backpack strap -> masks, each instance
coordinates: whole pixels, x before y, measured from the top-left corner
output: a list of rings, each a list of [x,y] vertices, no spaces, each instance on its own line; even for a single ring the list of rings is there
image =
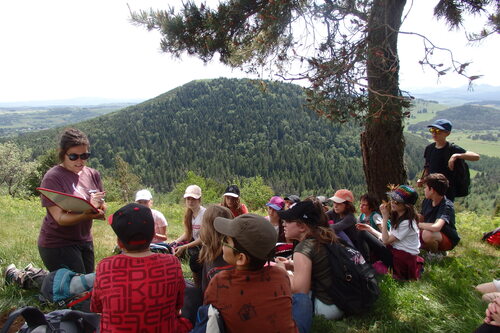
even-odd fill
[[[64,314],[60,321],[65,321],[82,322],[85,333],[90,333],[94,332],[98,329],[100,322],[100,315],[93,313],[87,313],[80,311],[75,310],[71,310]]]
[[[44,313],[39,310],[38,308],[34,307],[23,307],[12,312],[9,316],[4,324],[0,333],[8,333],[9,329],[13,323],[19,316],[23,316],[25,320],[29,327],[35,327],[43,325],[50,326],[46,319]]]
[[[88,299],[92,296],[92,291],[88,291],[76,296],[69,301],[66,306],[69,308],[71,308],[80,303]],[[82,297],[77,297],[80,296]]]

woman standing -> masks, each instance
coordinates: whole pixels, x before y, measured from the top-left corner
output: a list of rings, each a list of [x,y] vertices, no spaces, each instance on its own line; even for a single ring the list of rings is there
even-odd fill
[[[248,213],[248,209],[244,204],[240,202],[240,191],[237,185],[231,185],[226,188],[221,205],[225,207],[230,209],[234,217],[244,214]]]
[[[203,218],[206,208],[201,205],[201,200],[202,192],[200,187],[196,185],[191,185],[186,188],[184,196],[186,208],[184,219],[184,233],[170,245],[174,248],[175,255],[179,257],[183,255],[186,250],[188,250],[190,267],[193,273],[193,277],[196,285],[201,286],[201,276],[200,276],[202,267],[198,260],[199,253],[202,242],[200,238],[200,232]]]
[[[42,205],[47,211],[43,221],[38,240],[38,247],[41,258],[48,270],[52,271],[62,268],[68,268],[79,273],[86,274],[94,272],[94,251],[91,230],[93,219],[104,219],[104,212],[106,208],[104,201],[105,194],[99,172],[86,166],[86,162],[90,155],[90,145],[87,136],[82,132],[76,129],[71,128],[64,131],[60,139],[59,148],[59,159],[61,163],[49,169],[42,179],[41,187],[77,196],[89,201],[98,209],[97,213],[90,210],[80,213],[74,213],[64,210],[46,198],[42,196]]]

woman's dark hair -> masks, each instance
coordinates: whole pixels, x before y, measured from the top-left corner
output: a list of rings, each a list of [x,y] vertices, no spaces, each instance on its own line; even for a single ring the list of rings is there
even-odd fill
[[[59,143],[59,154],[58,154],[60,162],[63,162],[66,154],[69,149],[73,147],[83,145],[87,146],[87,150],[90,146],[90,144],[87,135],[80,130],[73,128],[69,128],[64,131],[61,135]]]
[[[233,252],[235,255],[239,252],[240,253],[244,253],[248,258],[249,259],[248,270],[253,271],[261,269],[265,264],[267,262],[271,259],[274,258],[274,254],[275,248],[270,252],[268,256],[269,260],[265,260],[257,258],[248,252],[244,247],[239,244],[235,238],[231,238],[233,239],[234,247],[237,251],[233,250]]]
[[[356,209],[353,203],[349,201],[345,201],[344,203],[345,205],[345,209],[343,213],[341,214],[344,216],[349,214],[350,213],[354,214],[356,211]]]
[[[243,213],[242,208],[241,202],[240,201],[240,197],[236,197],[235,199],[237,208],[236,209],[237,215],[241,215]],[[231,209],[232,208],[228,206],[226,202],[226,196],[223,196],[222,202],[221,205],[227,208]]]
[[[323,204],[322,201],[315,196],[310,196],[306,198],[305,197],[304,201],[309,200],[307,201],[312,201],[319,215],[319,217],[318,226],[323,227],[329,227],[328,218],[323,208]]]
[[[379,202],[378,201],[375,197],[369,194],[364,194],[360,197],[360,201],[366,201],[368,205],[368,208],[372,211],[377,211],[379,206]]]
[[[397,212],[393,211],[391,213],[391,228],[397,229],[400,223],[405,220],[409,220],[409,226],[413,231],[413,225],[412,221],[416,219],[418,214],[417,213],[414,206],[409,204],[406,204],[400,203],[398,204],[403,204],[405,207],[405,212],[400,216],[398,216]]]
[[[315,239],[315,243],[317,248],[319,248],[320,244],[328,244],[338,242],[338,239],[334,231],[329,227],[328,218],[322,207],[321,201],[314,196],[309,196],[304,201],[308,200],[313,202],[316,209],[320,217],[318,221],[317,225],[313,225],[299,221],[295,222],[300,223],[306,224],[309,228],[310,232],[310,236]]]

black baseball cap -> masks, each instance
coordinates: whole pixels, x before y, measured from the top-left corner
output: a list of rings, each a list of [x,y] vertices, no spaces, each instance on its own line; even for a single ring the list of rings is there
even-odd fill
[[[240,196],[240,191],[238,187],[238,186],[233,184],[227,187],[223,196],[229,196],[237,198]]]
[[[320,213],[317,208],[312,201],[308,200],[304,200],[306,201],[301,201],[297,203],[291,208],[287,210],[279,211],[277,212],[280,218],[284,220],[290,221],[294,221],[298,220],[311,225],[318,225],[320,218]]]
[[[111,227],[126,249],[130,250],[142,248],[146,245],[149,246],[154,236],[154,220],[152,214],[151,209],[142,205],[134,203],[131,203],[121,208],[113,214],[110,220]]]

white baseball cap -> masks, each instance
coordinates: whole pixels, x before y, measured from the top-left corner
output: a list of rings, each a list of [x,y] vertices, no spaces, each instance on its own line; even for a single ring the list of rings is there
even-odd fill
[[[185,191],[184,198],[191,197],[195,199],[199,199],[202,195],[202,192],[200,187],[196,185],[189,185],[186,189]]]
[[[136,195],[135,200],[136,202],[142,200],[146,201],[150,201],[152,199],[152,195],[151,192],[145,189],[137,192]]]

